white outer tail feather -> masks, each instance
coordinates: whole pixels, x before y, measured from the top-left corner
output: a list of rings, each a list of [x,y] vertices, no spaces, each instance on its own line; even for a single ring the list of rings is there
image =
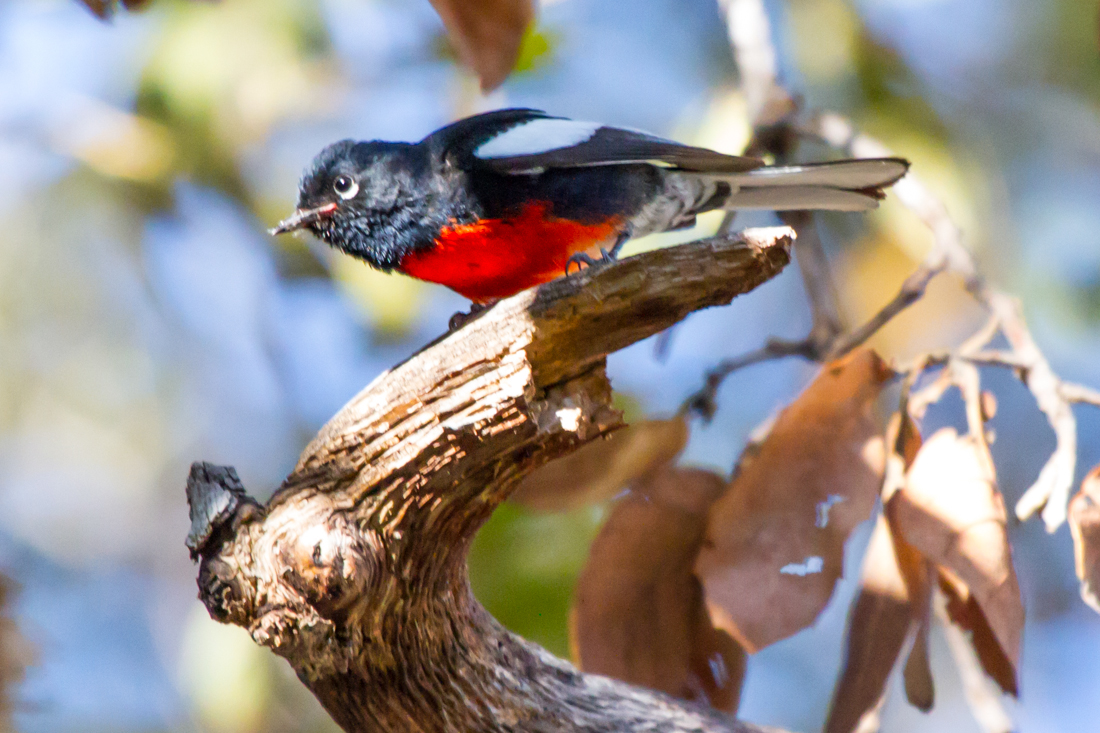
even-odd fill
[[[907,167],[900,161],[893,159],[873,159],[861,160],[857,159],[815,164],[760,168],[746,173],[721,175],[722,179],[734,185],[747,187],[764,186],[825,186],[836,188],[854,190],[883,187],[892,183],[905,174]]]
[[[879,200],[866,191],[882,188],[893,183],[905,174],[908,165],[898,159],[867,159],[863,160],[848,160],[816,164],[760,168],[746,173],[707,175],[710,179],[725,181],[733,187],[733,191],[722,207],[726,209],[751,209],[784,210],[818,209],[842,211],[861,211],[876,208]]]
[[[763,187],[745,187],[734,191],[721,208],[742,210],[757,209],[778,211],[801,210],[861,211],[877,208],[878,200],[872,196],[859,192],[824,186],[801,186],[785,184]]]

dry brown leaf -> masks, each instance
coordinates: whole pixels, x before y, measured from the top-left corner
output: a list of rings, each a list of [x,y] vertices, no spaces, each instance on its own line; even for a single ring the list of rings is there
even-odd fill
[[[685,447],[688,437],[688,429],[685,419],[678,417],[667,420],[639,422],[618,430],[606,438],[592,441],[573,453],[540,468],[527,476],[512,495],[511,500],[531,509],[542,511],[567,511],[582,506],[607,500],[635,481],[672,462]]]
[[[82,3],[98,17],[102,19],[107,19],[112,15],[114,7],[114,0],[81,0]]]
[[[843,669],[837,684],[824,729],[825,733],[847,733],[857,730],[860,721],[866,713],[875,710],[885,689],[886,683],[913,625],[913,606],[886,518],[880,514],[864,558],[860,590],[849,612],[846,649]]]
[[[844,544],[852,528],[869,517],[882,480],[884,457],[880,431],[871,406],[892,373],[872,350],[863,349],[826,366],[808,388],[779,417],[750,462],[741,466],[731,485],[709,514],[705,544],[696,567],[720,625],[752,653],[810,625],[827,603],[842,569]]]
[[[107,19],[111,17],[117,9],[117,5],[120,4],[128,10],[139,10],[148,4],[149,0],[79,0],[98,17],[102,19]]]
[[[909,703],[923,712],[927,712],[931,710],[934,704],[934,684],[931,671],[929,655],[929,640],[930,622],[926,621],[917,626],[912,646],[903,669],[903,678],[906,697]]]
[[[1074,545],[1076,571],[1080,582],[1080,591],[1083,601],[1100,613],[1100,464],[1086,476],[1079,491],[1069,505],[1069,522]]]
[[[931,671],[928,642],[932,619],[932,587],[935,568],[919,551],[903,539],[887,505],[884,511],[899,564],[909,592],[913,622],[913,640],[903,670],[903,681],[907,699],[910,704],[924,712],[931,710],[934,703],[934,683]],[[912,465],[923,443],[919,430],[908,412],[894,414],[888,436],[897,446],[903,469],[902,481],[897,488],[904,482],[904,474]],[[884,486],[883,502],[888,501]]]
[[[743,651],[711,625],[698,581],[691,570],[702,539],[707,509],[725,488],[724,478],[707,471],[663,467],[616,504],[592,547],[588,561],[578,583],[572,617],[574,652],[583,670],[614,677],[688,699],[704,700],[721,709],[732,711],[739,695],[744,667]]]
[[[946,597],[946,610],[949,618],[958,626],[971,633],[970,641],[985,672],[1000,686],[1003,691],[1014,696],[1018,695],[1016,672],[1016,666],[1007,656],[994,634],[987,617],[974,595],[962,581],[954,577],[947,571],[940,570],[940,587]]]
[[[973,606],[979,613],[970,613],[972,640],[989,673],[1008,691],[1014,692],[1024,618],[1024,611],[1007,536],[1004,502],[996,486],[987,452],[970,436],[959,437],[953,429],[945,428],[933,435],[922,448],[908,474],[905,487],[890,500],[889,512],[901,535],[936,565],[957,578],[952,591],[959,597],[973,595]],[[1007,675],[992,660],[1000,654],[1010,662],[1011,675]],[[996,652],[978,646],[991,643],[996,647]],[[984,635],[983,628],[989,628],[988,639]]]
[[[478,75],[483,92],[488,92],[500,85],[512,71],[518,58],[524,33],[534,18],[534,0],[430,0],[441,18],[460,59]]]
[[[6,614],[11,592],[11,583],[4,576],[0,574],[0,730],[15,730],[10,727],[12,708],[11,692],[15,685],[22,680],[25,668],[33,661],[33,654],[29,645],[16,628],[14,620]]]
[[[918,551],[898,536],[887,515],[883,514],[878,518],[864,559],[860,589],[849,614],[845,660],[825,726],[826,733],[844,733],[863,729],[860,724],[868,714],[877,714],[892,670],[907,638],[915,638],[905,665],[906,692],[910,702],[923,710],[931,708],[933,689],[927,654],[927,636],[931,607],[931,565]],[[895,414],[888,431],[888,441],[900,443],[897,449],[905,468],[912,464],[920,445],[920,435],[913,423]]]
[[[702,598],[703,594],[701,586],[695,578],[695,586],[700,602],[697,607],[695,634],[689,661],[687,688],[692,692],[685,698],[709,702],[712,707],[731,713],[737,713],[747,666],[747,653],[725,630],[716,628]]]

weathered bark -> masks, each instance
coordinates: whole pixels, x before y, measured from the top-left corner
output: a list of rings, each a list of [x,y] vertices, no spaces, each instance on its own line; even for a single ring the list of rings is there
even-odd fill
[[[200,561],[199,594],[214,619],[247,627],[255,640],[285,657],[338,723],[347,731],[745,731],[760,730],[709,710],[596,675],[587,675],[502,628],[473,598],[466,576],[466,555],[475,532],[527,472],[621,425],[604,369],[605,355],[660,331],[698,309],[726,303],[775,275],[789,260],[790,231],[784,227],[656,251],[556,281],[505,300],[373,381],[323,428],[266,507],[247,497],[232,469],[195,463],[187,486],[193,525],[187,544]]]

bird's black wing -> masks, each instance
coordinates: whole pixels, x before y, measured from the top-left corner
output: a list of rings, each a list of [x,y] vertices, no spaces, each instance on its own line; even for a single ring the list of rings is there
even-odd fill
[[[461,119],[437,130],[424,139],[420,144],[429,146],[441,156],[452,160],[465,162],[475,157],[475,150],[484,143],[505,133],[510,129],[541,119],[550,119],[549,115],[539,110],[523,108],[508,108],[475,115]]]
[[[480,165],[500,173],[513,174],[531,173],[553,168],[574,168],[641,163],[653,163],[689,171],[723,173],[746,172],[760,167],[765,163],[757,158],[727,155],[703,148],[688,146],[642,132],[549,116],[537,110],[507,109],[467,118],[440,130],[426,140],[462,162]]]

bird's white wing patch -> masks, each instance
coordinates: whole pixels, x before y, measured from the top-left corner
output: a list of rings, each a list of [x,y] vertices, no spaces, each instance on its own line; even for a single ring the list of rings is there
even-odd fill
[[[537,154],[552,150],[574,146],[589,140],[601,126],[599,123],[585,122],[562,119],[536,119],[511,128],[483,143],[474,152],[475,156],[482,159],[502,158]]]

